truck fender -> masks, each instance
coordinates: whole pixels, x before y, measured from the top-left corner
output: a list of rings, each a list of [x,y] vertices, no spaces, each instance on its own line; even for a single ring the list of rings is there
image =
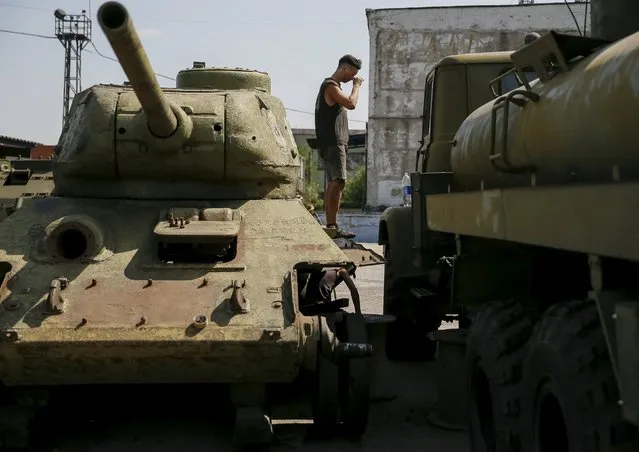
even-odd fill
[[[380,218],[378,233],[378,244],[384,246],[384,257],[387,261],[387,265],[392,265],[394,274],[403,276],[414,276],[422,272],[413,265],[413,238],[412,210],[411,206],[402,206],[400,207],[389,207],[382,214]]]

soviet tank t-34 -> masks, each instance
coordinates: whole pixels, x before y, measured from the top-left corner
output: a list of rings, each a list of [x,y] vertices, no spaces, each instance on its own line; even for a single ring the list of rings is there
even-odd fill
[[[116,384],[229,384],[236,412],[235,437],[239,444],[269,441],[272,430],[265,399],[272,384],[295,383],[300,375],[309,375],[314,424],[326,429],[338,425],[360,436],[366,428],[368,404],[367,366],[371,353],[361,315],[344,312],[348,298],[315,303],[312,299],[300,301],[300,275],[317,274],[327,267],[343,267],[352,274],[355,264],[325,232],[299,199],[300,159],[282,102],[271,94],[269,74],[251,70],[197,67],[179,72],[175,88],[160,88],[126,8],[118,2],[105,2],[96,16],[129,81],[123,85],[94,85],[75,96],[53,158],[54,191],[50,196],[28,201],[0,223],[1,310],[0,315],[0,378],[9,391],[22,387]]]

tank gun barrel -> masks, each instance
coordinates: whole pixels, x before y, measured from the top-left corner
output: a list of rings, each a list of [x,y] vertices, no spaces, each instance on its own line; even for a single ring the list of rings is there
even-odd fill
[[[171,136],[178,127],[178,119],[165,98],[162,92],[151,65],[127,10],[123,5],[115,1],[108,1],[101,5],[97,14],[97,19],[124,71],[142,107],[147,119],[150,131],[156,136],[162,138]]]

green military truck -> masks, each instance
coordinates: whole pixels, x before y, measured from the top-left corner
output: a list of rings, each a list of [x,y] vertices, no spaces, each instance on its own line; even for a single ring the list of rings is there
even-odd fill
[[[379,243],[383,245],[386,259],[384,310],[398,319],[388,330],[385,349],[390,360],[441,358],[433,334],[445,320],[458,320],[466,356],[456,371],[463,371],[465,383],[453,388],[447,381],[439,390],[465,393],[467,411],[465,417],[473,451],[602,451],[635,441],[639,415],[639,241],[634,240],[638,230],[639,168],[637,115],[639,111],[639,32],[615,42],[549,32],[516,51],[459,55],[443,58],[427,76],[423,112],[423,138],[411,176],[412,205],[386,209],[380,221]]]

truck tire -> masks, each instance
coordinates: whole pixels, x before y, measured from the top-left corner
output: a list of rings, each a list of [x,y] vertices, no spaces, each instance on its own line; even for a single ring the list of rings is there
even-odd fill
[[[521,304],[515,301],[496,301],[488,304],[478,312],[472,322],[467,342],[466,361],[466,385],[468,401],[468,432],[472,452],[510,452],[518,450],[520,437],[518,417],[521,377],[521,368],[526,349],[525,346],[532,331],[533,323],[531,313]]]
[[[524,365],[522,392],[522,429],[523,451],[541,452],[548,451],[592,452],[608,450],[611,443],[611,432],[620,419],[620,411],[617,402],[619,395],[595,301],[578,300],[551,306],[535,326]]]
[[[395,316],[396,320],[388,325],[385,337],[385,351],[388,361],[421,361],[433,359],[436,352],[437,343],[427,337],[428,332],[439,329],[441,322],[422,318],[419,323],[417,317],[429,317],[427,313],[417,315],[415,309],[409,309],[410,314],[406,312],[407,301],[410,297],[410,287],[407,280],[400,281],[396,276],[391,265],[385,265],[383,303],[383,313]],[[390,245],[384,245],[384,260],[390,260]],[[402,309],[399,305],[403,304]]]

